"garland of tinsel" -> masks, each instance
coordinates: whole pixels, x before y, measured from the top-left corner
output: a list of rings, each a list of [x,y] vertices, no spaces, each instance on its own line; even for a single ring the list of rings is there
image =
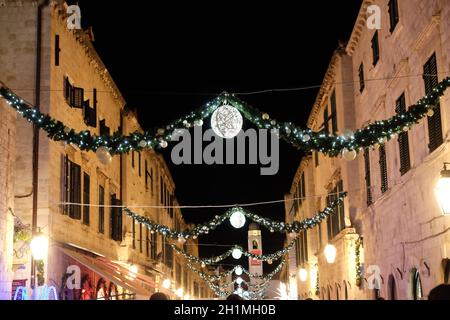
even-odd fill
[[[291,250],[297,240],[297,237],[290,242],[288,246],[274,253],[266,255],[260,255],[254,254],[244,250],[241,246],[236,245],[234,246],[226,252],[218,256],[214,256],[209,258],[200,258],[192,255],[179,248],[173,244],[169,244],[176,252],[184,257],[188,262],[201,264],[203,266],[215,264],[226,259],[227,258],[232,255],[233,251],[237,249],[245,256],[254,260],[258,260],[267,262],[271,262],[277,260]]]
[[[245,118],[260,128],[264,129],[277,130],[281,138],[299,149],[306,151],[312,150],[324,153],[331,157],[335,157],[343,152],[350,151],[357,152],[364,148],[371,147],[384,143],[403,131],[408,131],[412,125],[418,123],[420,119],[431,113],[438,104],[439,99],[450,85],[450,77],[447,77],[434,88],[432,94],[424,97],[404,112],[382,121],[376,121],[354,132],[337,136],[322,132],[314,132],[310,129],[304,130],[289,122],[278,123],[275,119],[270,119],[269,115],[251,107],[234,96],[226,93],[220,95],[211,102],[207,103],[204,107],[190,113],[184,117],[174,121],[170,124],[155,131],[135,132],[129,135],[122,135],[119,131],[110,136],[100,136],[92,135],[88,130],[77,132],[47,115],[41,113],[34,107],[25,102],[5,86],[0,87],[0,94],[25,118],[47,132],[49,137],[56,141],[64,141],[75,144],[82,150],[90,150],[94,151],[101,147],[105,147],[113,154],[127,153],[132,150],[142,150],[148,148],[154,148],[166,147],[176,130],[193,126],[203,126],[203,120],[213,112],[222,104],[229,103],[243,114]]]
[[[256,296],[262,297],[265,291],[269,285],[272,278],[279,272],[280,272],[286,262],[286,258],[283,258],[279,265],[270,273],[265,276],[250,273],[249,271],[244,268],[240,266],[236,266],[231,270],[227,272],[223,273],[219,276],[210,275],[197,269],[191,264],[187,262],[187,265],[191,270],[199,275],[205,282],[209,287],[210,289],[214,291],[216,295],[221,296],[227,296],[233,292],[231,291],[223,291],[227,288],[235,283],[234,281],[230,283],[222,285],[218,285],[214,283],[222,278],[231,274],[235,271],[236,268],[240,267],[246,275],[263,281],[259,284],[249,284],[256,289],[248,292]]]
[[[230,209],[221,216],[217,216],[209,222],[198,225],[191,229],[180,231],[173,230],[168,227],[157,223],[146,217],[140,215],[127,208],[122,209],[126,214],[140,223],[144,224],[152,232],[156,232],[173,239],[185,240],[191,238],[196,238],[200,235],[205,234],[214,229],[225,221],[230,218],[233,213],[239,211],[252,221],[265,227],[272,232],[276,231],[282,233],[298,233],[304,230],[312,228],[333,213],[335,208],[342,202],[347,195],[347,193],[343,191],[338,198],[327,206],[324,210],[317,213],[311,218],[308,218],[301,221],[295,221],[292,223],[278,222],[252,213],[241,207],[235,207]]]
[[[361,286],[362,282],[362,277],[361,273],[362,273],[361,269],[360,250],[362,243],[362,238],[358,238],[356,241],[355,246],[355,254],[356,282],[356,286],[359,287]]]

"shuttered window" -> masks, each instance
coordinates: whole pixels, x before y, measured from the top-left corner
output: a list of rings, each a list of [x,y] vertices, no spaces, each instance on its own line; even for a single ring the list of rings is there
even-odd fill
[[[61,52],[60,45],[60,37],[57,33],[55,36],[55,48],[54,46],[55,53],[54,51],[55,66],[59,66],[60,62],[60,50]]]
[[[102,120],[101,119],[99,123],[100,125],[100,135],[103,136],[105,135],[108,136],[110,135],[110,128],[106,125],[106,121],[107,120],[103,119]]]
[[[314,152],[315,162],[315,166],[318,167],[319,165],[319,152]]]
[[[408,132],[401,132],[398,136],[398,140],[400,160],[400,172],[402,176],[410,170],[410,158],[409,143]],[[405,95],[404,93],[396,100],[396,113],[398,114],[406,112],[406,106]]]
[[[149,257],[150,255],[150,241],[149,234],[149,230],[146,226],[145,230],[146,230],[145,242],[146,246],[146,256]]]
[[[325,133],[329,133],[329,123],[328,125],[329,120],[328,107],[327,105],[324,109],[323,116],[323,132]]]
[[[143,228],[142,223],[139,223],[139,252],[142,253],[143,251]]]
[[[388,5],[389,7],[390,27],[390,32],[392,33],[395,29],[399,21],[399,16],[398,1],[396,0],[390,0]]]
[[[90,178],[88,174],[84,172],[83,179],[83,205],[84,203],[83,210],[83,223],[87,225],[91,224],[90,223]]]
[[[72,204],[63,206],[63,213],[68,215],[72,218],[81,220],[81,208],[80,204],[82,203],[81,194],[81,167],[73,162],[69,160],[67,156],[64,157],[63,170],[64,174],[62,178],[63,180],[62,187],[64,188],[62,191],[64,202]]]
[[[307,231],[305,230],[303,231],[302,231],[297,239],[296,244],[296,257],[297,267],[299,267],[304,266],[304,265],[308,260],[308,252],[307,235]]]
[[[136,221],[133,217],[132,224],[132,245],[133,249],[136,249]]]
[[[90,105],[90,100],[86,100],[83,105],[83,116],[85,124],[92,127],[96,127],[97,125],[97,91],[95,88],[93,91],[93,97],[92,108]]]
[[[373,64],[374,66],[378,63],[380,56],[379,42],[379,38],[378,31],[376,31],[372,39],[372,46],[373,60]]]
[[[117,199],[115,194],[114,194],[110,197],[111,201],[110,220],[110,238],[116,241],[121,241],[122,239],[122,209],[120,208],[121,204],[121,200]]]
[[[343,201],[340,205],[335,207],[333,213],[328,217],[327,222],[328,239],[332,239],[340,233],[345,227],[345,209]],[[337,200],[343,191],[343,184],[342,180],[339,180],[334,188],[330,193],[327,198],[327,206]]]
[[[332,129],[332,133],[335,135],[336,135],[338,130],[337,111],[336,100],[336,93],[334,89],[333,91],[330,98],[331,112]]]
[[[141,152],[138,151],[138,173],[140,177],[141,175]]]
[[[381,192],[384,193],[388,190],[389,186],[388,185],[388,179],[387,162],[386,149],[384,145],[379,147],[379,164],[380,170],[381,188]]]
[[[158,246],[157,240],[157,236],[155,232],[152,232],[151,235],[151,258],[154,260],[156,260],[157,256],[157,244]]]
[[[133,149],[131,152],[131,156],[132,168],[136,167],[135,166],[135,152]]]
[[[105,203],[105,193],[104,188],[103,186],[99,186],[99,214],[98,229],[99,233],[104,233],[105,209],[104,207]]]
[[[365,88],[364,64],[362,62],[359,68],[358,74],[359,78],[360,92],[363,92]]]
[[[443,138],[441,118],[440,104],[438,104],[434,110],[434,115],[428,118],[429,149],[430,153],[435,150],[443,143]],[[437,74],[438,72],[436,56],[434,53],[427,62],[424,67],[424,74],[423,76],[426,96],[427,95],[431,94],[438,83],[438,78]]]
[[[364,155],[365,173],[366,195],[366,202],[369,207],[372,203],[373,199],[372,198],[371,179],[371,175],[370,158],[369,149],[366,148],[364,151]]]

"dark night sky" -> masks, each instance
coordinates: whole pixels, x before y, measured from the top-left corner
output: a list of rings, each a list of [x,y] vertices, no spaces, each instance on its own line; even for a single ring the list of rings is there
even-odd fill
[[[145,128],[158,127],[202,105],[213,97],[210,93],[251,91],[272,88],[285,88],[320,85],[332,54],[339,40],[348,41],[362,0],[330,1],[298,1],[291,5],[270,3],[266,5],[258,2],[245,6],[228,1],[218,5],[190,1],[179,4],[172,3],[162,6],[151,1],[116,2],[95,0],[80,0],[83,27],[92,26],[95,37],[95,46],[129,105],[138,108],[141,125]],[[192,165],[174,166],[170,160],[170,147],[165,156],[176,184],[176,195],[181,205],[245,203],[282,199],[288,191],[302,154],[280,141],[280,170],[276,176],[259,176],[259,166],[196,166]],[[304,126],[318,89],[300,91],[241,96],[246,102],[280,120],[290,121]],[[204,243],[246,244],[246,232],[234,230],[227,224],[199,240]],[[223,209],[182,210],[188,222],[203,222],[224,211]],[[270,253],[282,247],[283,235],[271,234],[263,230],[263,253]],[[284,205],[252,207],[254,212],[277,220],[284,218]],[[201,254],[207,256],[224,252],[227,248],[202,246]]]

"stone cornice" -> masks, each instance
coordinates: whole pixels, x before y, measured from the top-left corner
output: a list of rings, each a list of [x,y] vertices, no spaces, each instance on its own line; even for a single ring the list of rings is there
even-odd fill
[[[370,5],[374,4],[374,0],[364,0],[362,4],[355,24],[352,33],[348,42],[346,50],[349,55],[352,55],[358,44],[361,36],[365,28],[367,28],[367,9]]]

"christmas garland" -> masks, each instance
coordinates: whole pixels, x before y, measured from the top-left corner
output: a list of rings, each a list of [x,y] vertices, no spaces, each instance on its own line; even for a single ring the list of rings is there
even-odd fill
[[[243,255],[254,260],[264,261],[270,263],[273,261],[278,259],[284,255],[291,250],[298,238],[296,238],[290,242],[288,246],[272,254],[266,255],[259,255],[246,251],[240,246],[236,245],[223,254],[221,255],[208,258],[199,258],[190,254],[179,248],[173,244],[169,244],[176,252],[184,257],[188,262],[192,263],[192,262],[201,264],[203,267],[207,265],[215,264],[219,262],[224,260],[230,256],[236,251],[238,251],[239,257]]]
[[[135,150],[139,151],[148,148],[152,149],[165,148],[177,130],[203,125],[203,120],[209,116],[223,104],[229,104],[241,112],[245,118],[261,129],[275,130],[286,141],[297,148],[306,151],[317,151],[333,157],[343,154],[346,159],[353,159],[362,148],[373,147],[383,144],[401,132],[410,130],[411,126],[417,123],[426,116],[432,116],[441,96],[450,85],[450,80],[448,76],[434,88],[432,94],[424,97],[404,112],[382,121],[376,121],[363,128],[337,136],[323,132],[314,132],[310,129],[304,130],[290,122],[284,122],[278,123],[276,119],[271,119],[269,115],[251,107],[234,96],[226,93],[222,94],[201,108],[186,115],[174,121],[168,125],[152,131],[136,132],[126,135],[117,132],[112,135],[93,136],[88,130],[77,132],[49,116],[38,111],[37,108],[27,103],[5,86],[0,87],[0,94],[25,118],[47,132],[48,136],[53,140],[76,144],[82,150],[89,150],[94,151],[103,148],[112,154],[120,154]]]
[[[342,192],[336,200],[332,202],[323,210],[315,214],[312,218],[308,218],[301,221],[295,221],[292,223],[278,222],[252,213],[241,207],[235,207],[230,209],[221,216],[217,216],[209,222],[198,225],[191,229],[181,231],[177,231],[163,225],[157,223],[148,218],[134,212],[127,208],[123,209],[124,213],[138,222],[144,224],[152,233],[156,232],[172,239],[177,239],[182,242],[190,238],[196,239],[200,235],[209,233],[210,230],[213,230],[231,217],[234,213],[239,212],[254,222],[267,228],[272,232],[276,231],[282,233],[298,233],[304,230],[313,228],[323,220],[333,213],[336,207],[342,203],[347,194],[346,192]]]

